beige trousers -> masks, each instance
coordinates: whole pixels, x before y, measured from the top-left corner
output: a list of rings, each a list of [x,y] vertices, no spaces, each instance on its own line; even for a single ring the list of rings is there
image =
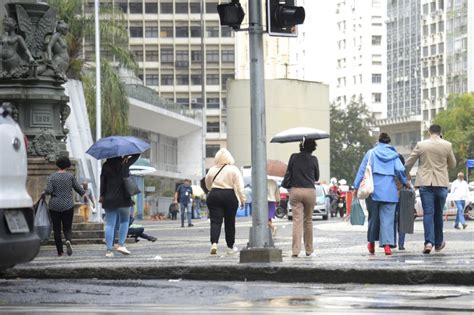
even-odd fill
[[[305,253],[308,255],[313,253],[313,230],[312,215],[316,200],[316,193],[315,189],[309,188],[290,188],[289,198],[293,215],[292,244],[292,255],[299,255],[301,248],[301,240],[304,236]]]

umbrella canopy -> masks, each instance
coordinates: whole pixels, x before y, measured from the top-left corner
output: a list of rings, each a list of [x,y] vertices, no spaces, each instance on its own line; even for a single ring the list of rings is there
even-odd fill
[[[128,136],[109,136],[111,137],[102,138],[91,146],[86,152],[86,153],[99,160],[104,159],[135,154],[141,153],[149,149],[150,145],[144,141],[140,139],[134,137]]]
[[[277,160],[268,160],[267,163],[267,175],[270,176],[280,177],[284,177],[285,174],[287,169],[287,164],[281,161]]]
[[[272,138],[271,143],[279,143],[296,142],[300,142],[306,139],[311,139],[316,140],[329,138],[329,134],[325,131],[312,128],[301,127],[294,128],[288,129],[277,134]]]

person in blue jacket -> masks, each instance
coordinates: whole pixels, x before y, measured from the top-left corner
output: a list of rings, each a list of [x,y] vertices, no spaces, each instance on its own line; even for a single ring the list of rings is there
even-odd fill
[[[366,200],[366,204],[369,212],[368,225],[368,249],[370,254],[375,254],[375,241],[379,241],[380,247],[383,247],[386,255],[391,255],[391,246],[395,246],[394,231],[394,225],[396,206],[398,202],[398,193],[396,183],[397,178],[403,185],[407,185],[407,179],[405,173],[405,169],[399,158],[399,154],[393,146],[389,144],[391,140],[387,133],[381,133],[377,145],[366,153],[360,165],[354,182],[355,194],[356,196],[368,162],[372,168],[374,187],[374,191]]]

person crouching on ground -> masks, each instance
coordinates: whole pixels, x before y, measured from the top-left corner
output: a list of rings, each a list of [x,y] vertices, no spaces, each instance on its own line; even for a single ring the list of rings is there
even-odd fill
[[[100,197],[99,201],[105,210],[105,218],[106,222],[105,235],[107,248],[106,257],[114,257],[113,246],[116,222],[118,215],[119,227],[119,239],[117,251],[125,255],[130,255],[130,251],[124,246],[127,235],[129,223],[130,208],[133,204],[131,197],[126,191],[123,178],[130,176],[129,168],[139,157],[139,153],[128,157],[118,157],[107,159],[103,166],[100,181]]]
[[[244,184],[243,177],[240,171],[234,164],[234,159],[227,149],[223,148],[216,153],[213,166],[209,169],[205,179],[206,186],[210,192],[207,197],[207,204],[209,211],[211,224],[210,229],[211,255],[217,255],[217,245],[219,240],[223,219],[225,226],[225,237],[228,250],[226,251],[230,254],[237,252],[238,248],[234,246],[235,242],[235,220],[237,209],[245,204]]]
[[[63,256],[63,245],[61,237],[61,224],[66,241],[66,247],[67,255],[71,256],[73,252],[71,243],[72,231],[72,226],[74,214],[74,202],[72,190],[74,189],[80,196],[85,196],[85,192],[80,185],[73,174],[68,173],[67,169],[71,167],[71,163],[68,157],[59,157],[55,163],[58,168],[57,172],[49,176],[46,189],[42,195],[43,199],[47,195],[51,195],[49,202],[49,211],[53,227],[55,243],[57,250],[58,256]]]
[[[392,255],[391,247],[395,246],[394,232],[395,216],[396,206],[398,202],[398,194],[396,182],[397,178],[403,185],[407,185],[407,178],[405,174],[405,169],[399,158],[399,154],[393,146],[389,144],[391,141],[390,137],[385,133],[381,133],[378,142],[373,149],[369,150],[365,155],[361,163],[357,174],[354,183],[355,190],[354,194],[356,195],[364,175],[367,163],[371,164],[374,187],[374,191],[366,200],[369,215],[368,222],[368,250],[370,254],[375,254],[375,241],[379,240],[379,246],[384,248],[385,255]]]

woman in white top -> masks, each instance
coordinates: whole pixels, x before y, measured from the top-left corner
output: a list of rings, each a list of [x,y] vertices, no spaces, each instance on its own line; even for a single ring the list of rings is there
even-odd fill
[[[462,228],[464,229],[468,226],[465,223],[464,213],[465,201],[469,199],[469,190],[468,183],[464,179],[464,175],[461,171],[458,175],[457,180],[453,181],[451,188],[452,195],[452,199],[455,203],[457,208],[457,213],[454,226],[457,230]]]
[[[223,148],[216,153],[213,165],[209,170],[205,178],[206,186],[210,191],[206,200],[209,211],[211,224],[210,231],[211,236],[210,240],[212,244],[210,254],[213,255],[217,254],[217,244],[219,240],[223,219],[225,224],[225,236],[229,254],[239,251],[234,245],[235,241],[235,220],[237,209],[245,204],[244,184],[242,175],[240,171],[234,164],[234,159],[227,149]]]

